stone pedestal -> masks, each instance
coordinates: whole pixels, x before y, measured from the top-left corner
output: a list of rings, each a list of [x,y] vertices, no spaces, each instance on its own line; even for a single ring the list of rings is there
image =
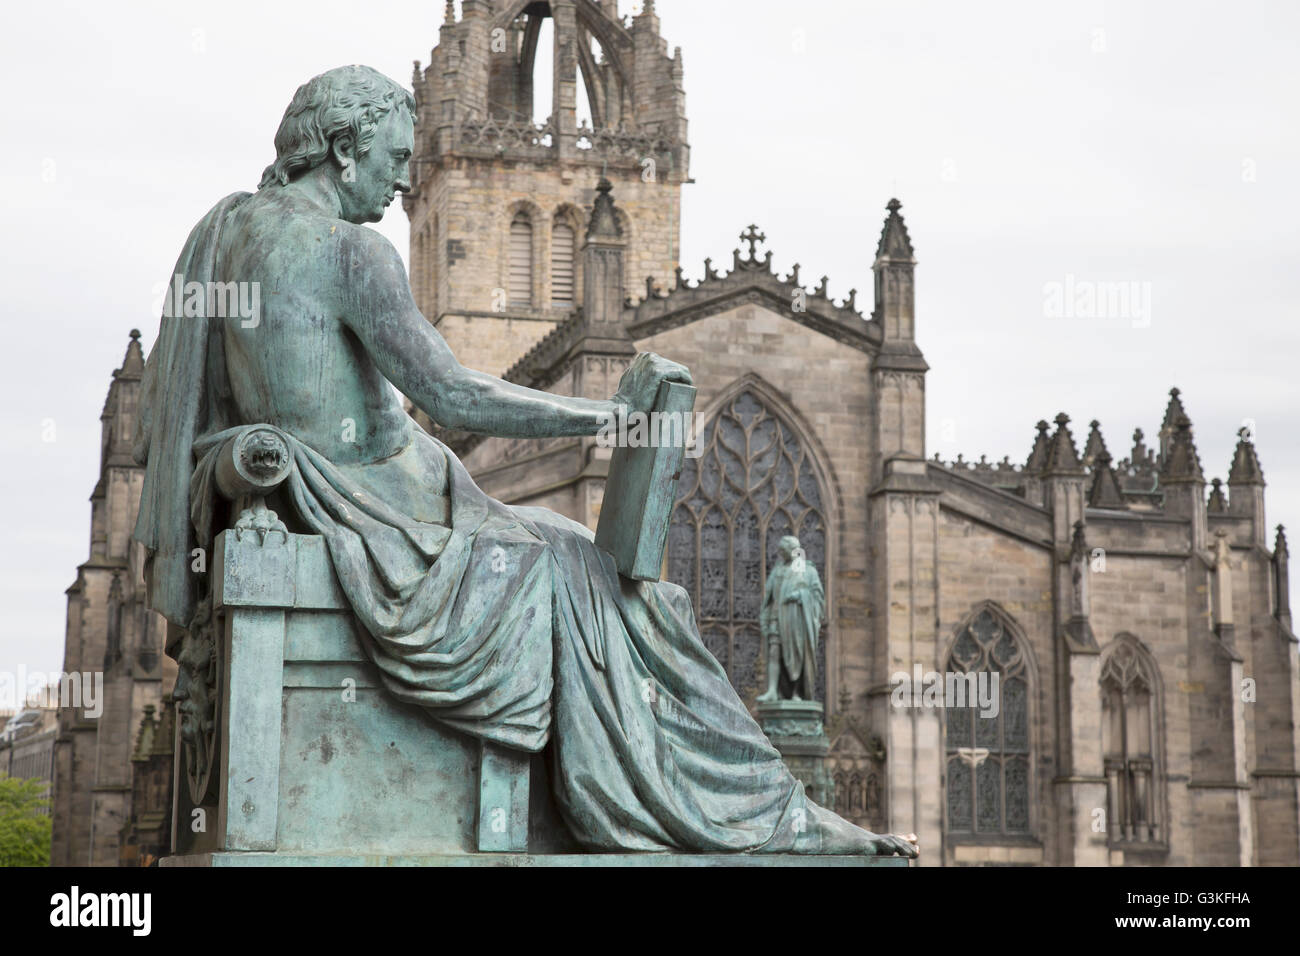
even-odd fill
[[[219,536],[215,551],[214,606],[219,633],[219,677],[212,796],[196,807],[186,782],[184,753],[177,754],[172,856],[164,866],[204,860],[209,865],[240,865],[245,862],[298,864],[311,859],[412,859],[484,854],[563,853],[578,849],[561,822],[550,793],[545,756],[518,752],[468,737],[437,723],[419,708],[396,701],[384,691],[379,673],[365,655],[355,620],[334,577],[323,539],[317,536],[226,532]]]
[[[780,753],[793,774],[803,783],[810,799],[824,806],[829,806],[833,790],[831,780],[825,765],[829,742],[824,730],[822,704],[816,701],[802,700],[778,700],[758,703],[759,722],[763,730]]]

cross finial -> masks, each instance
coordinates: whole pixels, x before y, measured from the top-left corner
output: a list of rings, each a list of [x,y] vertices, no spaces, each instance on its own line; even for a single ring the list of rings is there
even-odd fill
[[[763,242],[766,238],[765,234],[761,233],[757,231],[758,227],[751,223],[740,235],[741,240],[748,243],[749,247],[748,255],[750,260],[756,260],[756,247],[759,242]]]

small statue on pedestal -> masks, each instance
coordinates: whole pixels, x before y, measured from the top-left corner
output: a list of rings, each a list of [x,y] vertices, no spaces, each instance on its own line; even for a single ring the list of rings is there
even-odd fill
[[[817,645],[825,609],[825,593],[816,568],[806,557],[797,537],[788,534],[780,540],[779,549],[781,560],[769,574],[760,616],[761,629],[767,644],[767,690],[756,699],[761,703],[779,700],[816,700],[815,687],[817,672]]]

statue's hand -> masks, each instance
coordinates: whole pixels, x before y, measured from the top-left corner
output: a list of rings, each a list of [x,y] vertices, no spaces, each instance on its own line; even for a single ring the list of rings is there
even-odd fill
[[[917,858],[919,851],[916,834],[903,835],[876,835],[874,843],[875,847],[874,854],[887,856],[898,855],[910,858]]]
[[[653,353],[639,353],[621,377],[619,387],[613,399],[615,404],[627,406],[630,411],[648,413],[652,408],[660,383],[670,381],[691,384],[692,380],[689,370],[683,365],[663,358]]]

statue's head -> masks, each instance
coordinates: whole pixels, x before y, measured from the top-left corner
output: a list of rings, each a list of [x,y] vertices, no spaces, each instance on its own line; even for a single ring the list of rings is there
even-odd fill
[[[410,190],[409,161],[413,150],[414,98],[410,92],[372,68],[354,64],[329,70],[298,88],[275,135],[276,159],[264,172],[259,188],[283,186],[316,169],[334,185],[342,204],[342,218],[355,223],[379,221],[397,193]]]
[[[786,535],[781,538],[779,542],[779,551],[783,559],[788,562],[792,559],[796,551],[800,547],[800,543],[797,537],[792,535]]]

